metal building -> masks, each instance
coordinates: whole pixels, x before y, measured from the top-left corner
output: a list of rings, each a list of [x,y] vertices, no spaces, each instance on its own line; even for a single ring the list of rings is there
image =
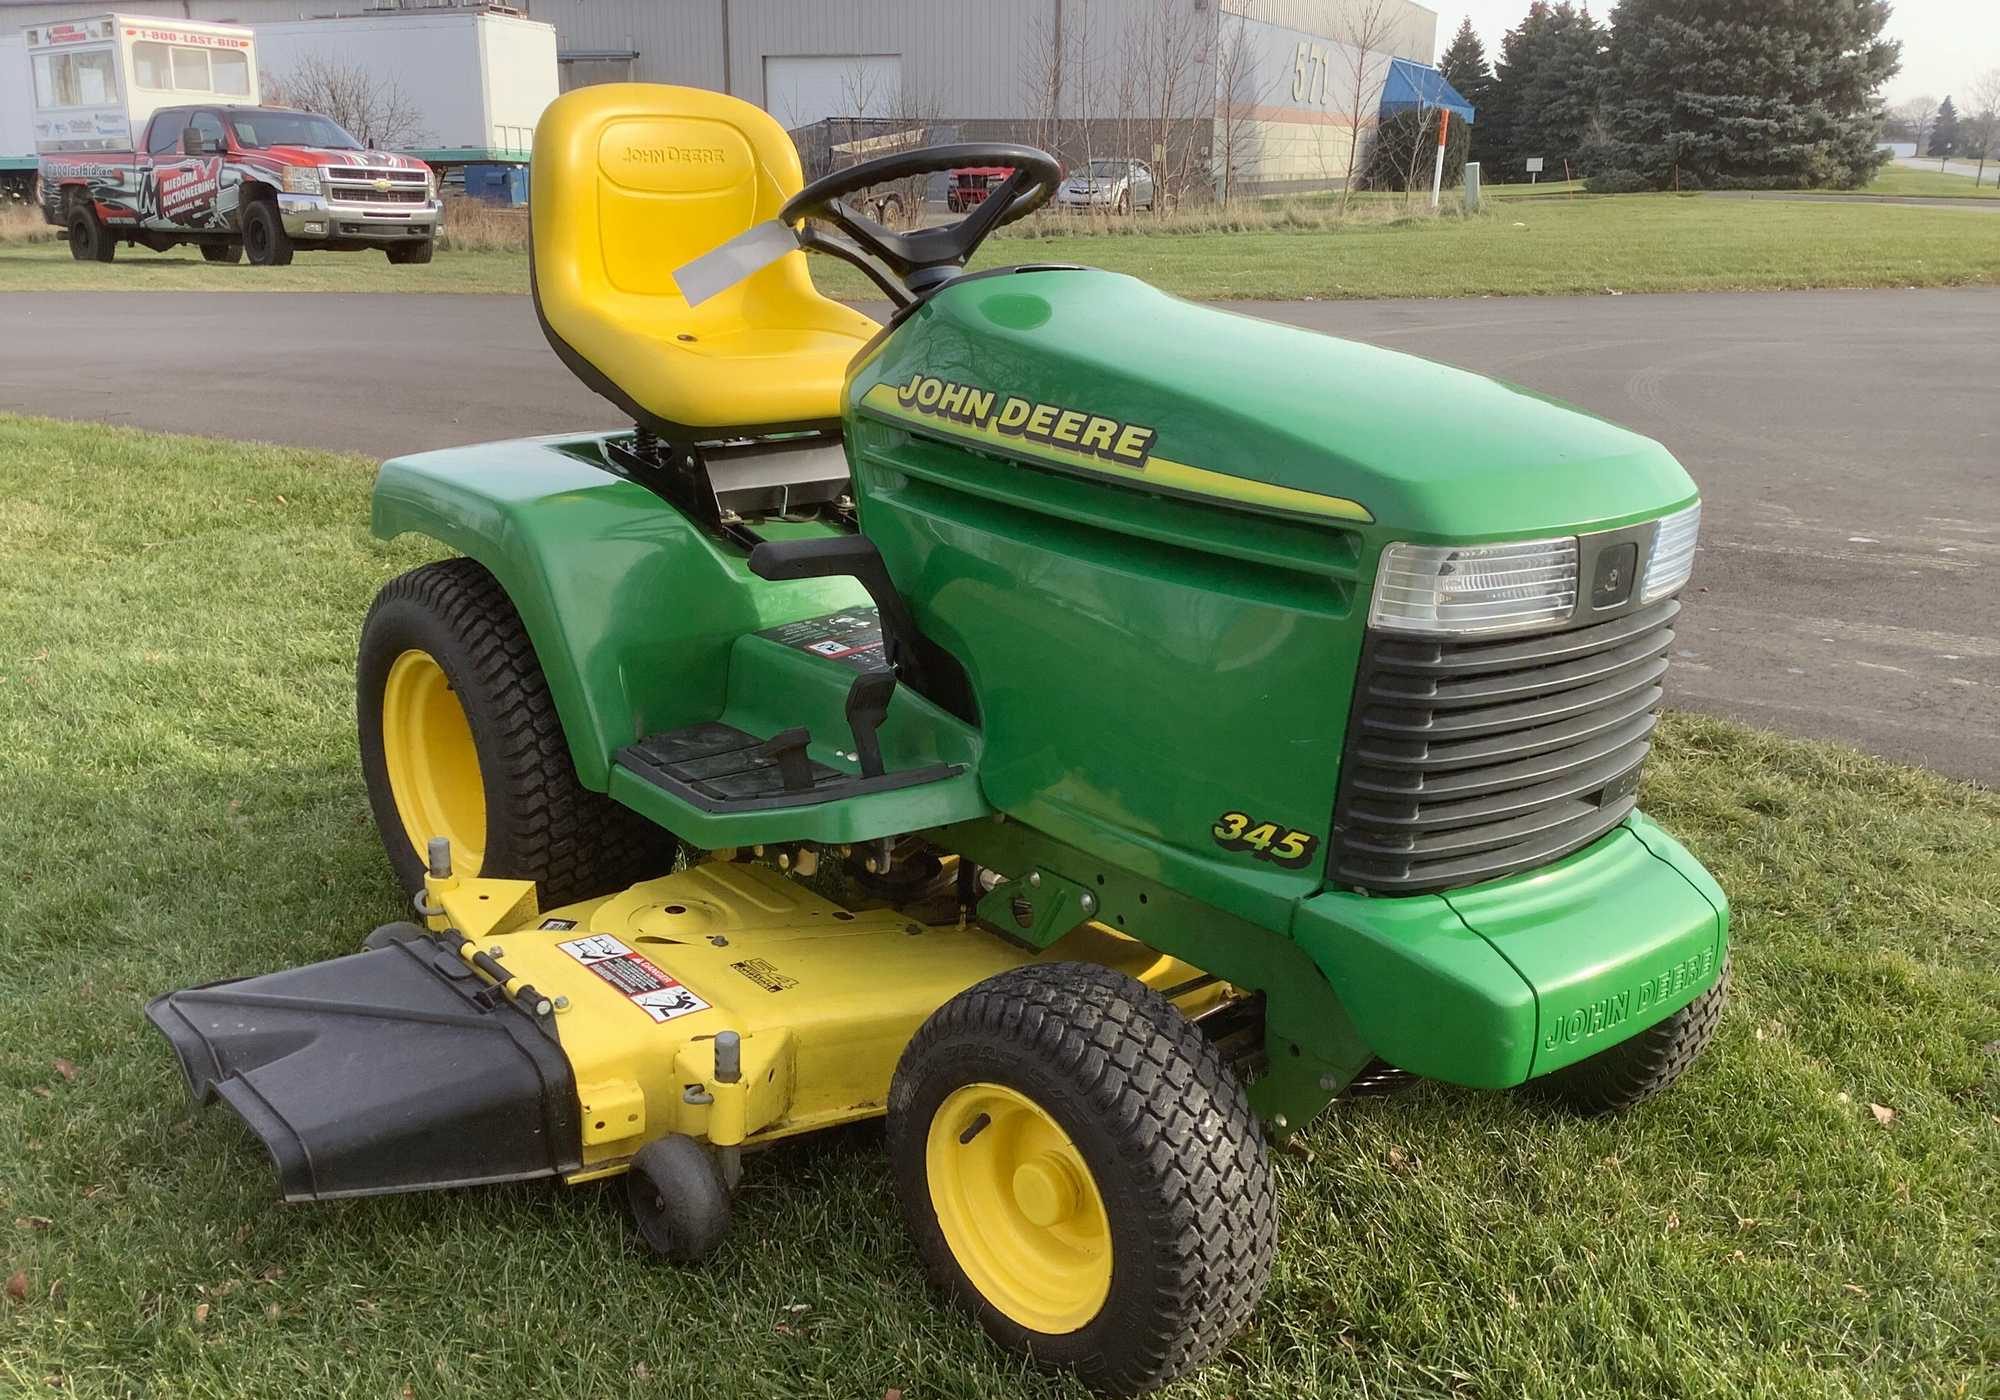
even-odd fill
[[[509,8],[556,27],[562,87],[625,80],[686,84],[730,92],[762,106],[792,129],[839,117],[948,127],[963,135],[1030,139],[1071,162],[1095,154],[1152,160],[1165,178],[1193,192],[1228,181],[1235,189],[1335,185],[1346,174],[1349,146],[1374,123],[1391,59],[1429,64],[1436,47],[1437,14],[1412,0],[519,0]],[[175,17],[242,22],[483,4],[483,0],[124,0],[117,8]],[[0,0],[0,33],[114,9],[112,0]]]

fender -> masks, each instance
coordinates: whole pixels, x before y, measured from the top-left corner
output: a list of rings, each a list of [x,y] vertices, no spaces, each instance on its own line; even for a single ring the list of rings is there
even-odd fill
[[[615,751],[645,735],[711,718],[724,708],[731,649],[740,635],[787,621],[868,603],[866,593],[850,578],[768,583],[751,574],[741,552],[715,540],[653,493],[608,469],[601,436],[521,440],[440,450],[393,459],[381,466],[373,493],[371,533],[384,540],[418,533],[484,565],[502,585],[522,619],[549,685],[581,783],[605,792]],[[788,526],[802,535],[835,534],[829,526]]]

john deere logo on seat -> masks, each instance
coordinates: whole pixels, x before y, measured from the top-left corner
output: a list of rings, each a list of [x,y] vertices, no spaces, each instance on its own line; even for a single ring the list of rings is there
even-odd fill
[[[661,146],[657,147],[626,147],[625,159],[638,164],[722,164],[727,158],[727,153],[720,147]]]

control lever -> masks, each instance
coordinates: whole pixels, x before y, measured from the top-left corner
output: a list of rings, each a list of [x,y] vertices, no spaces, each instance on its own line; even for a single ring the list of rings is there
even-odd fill
[[[807,751],[811,733],[806,727],[795,727],[783,731],[767,740],[754,751],[758,756],[774,760],[778,768],[783,789],[787,793],[807,791],[813,787],[812,766]]]
[[[849,689],[845,705],[845,714],[854,739],[857,756],[864,778],[880,777],[884,771],[878,734],[897,684],[895,672],[887,667],[875,667],[858,673]]]
[[[746,563],[753,574],[772,582],[848,575],[860,582],[877,608],[887,660],[903,679],[923,690],[924,680],[916,649],[917,629],[907,603],[896,589],[877,547],[863,535],[836,536],[759,542],[752,550]]]

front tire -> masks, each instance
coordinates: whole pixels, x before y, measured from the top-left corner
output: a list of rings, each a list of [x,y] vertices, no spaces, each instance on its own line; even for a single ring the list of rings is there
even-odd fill
[[[1019,968],[979,983],[941,1007],[910,1042],[894,1075],[888,1105],[889,1147],[903,1213],[930,1277],[1005,1347],[1047,1364],[1071,1368],[1090,1386],[1118,1395],[1145,1392],[1204,1362],[1243,1327],[1263,1294],[1275,1249],[1276,1198],[1265,1142],[1243,1087],[1199,1030],[1158,994],[1126,975],[1090,963],[1047,963]]]
[[[1574,1064],[1530,1082],[1530,1089],[1574,1111],[1595,1116],[1630,1109],[1664,1091],[1686,1072],[1714,1038],[1728,1000],[1732,977],[1730,960],[1726,958],[1718,981],[1686,1006],[1650,1028]]]
[[[434,240],[427,238],[419,242],[388,245],[385,250],[388,261],[393,265],[428,265],[433,259]]]
[[[364,777],[379,834],[399,880],[412,894],[423,887],[425,847],[433,835],[452,840],[455,873],[535,880],[544,909],[615,890],[671,868],[677,846],[669,833],[579,782],[553,701],[525,627],[497,580],[474,560],[459,558],[428,565],[395,578],[380,591],[363,624],[357,668],[357,724]]]
[[[116,241],[108,228],[89,204],[79,202],[72,207],[67,224],[68,243],[73,259],[82,262],[108,263],[114,260],[116,252]]]
[[[249,203],[242,216],[242,245],[250,263],[256,266],[283,266],[292,263],[295,247],[285,229],[277,206],[270,198],[258,198]]]

